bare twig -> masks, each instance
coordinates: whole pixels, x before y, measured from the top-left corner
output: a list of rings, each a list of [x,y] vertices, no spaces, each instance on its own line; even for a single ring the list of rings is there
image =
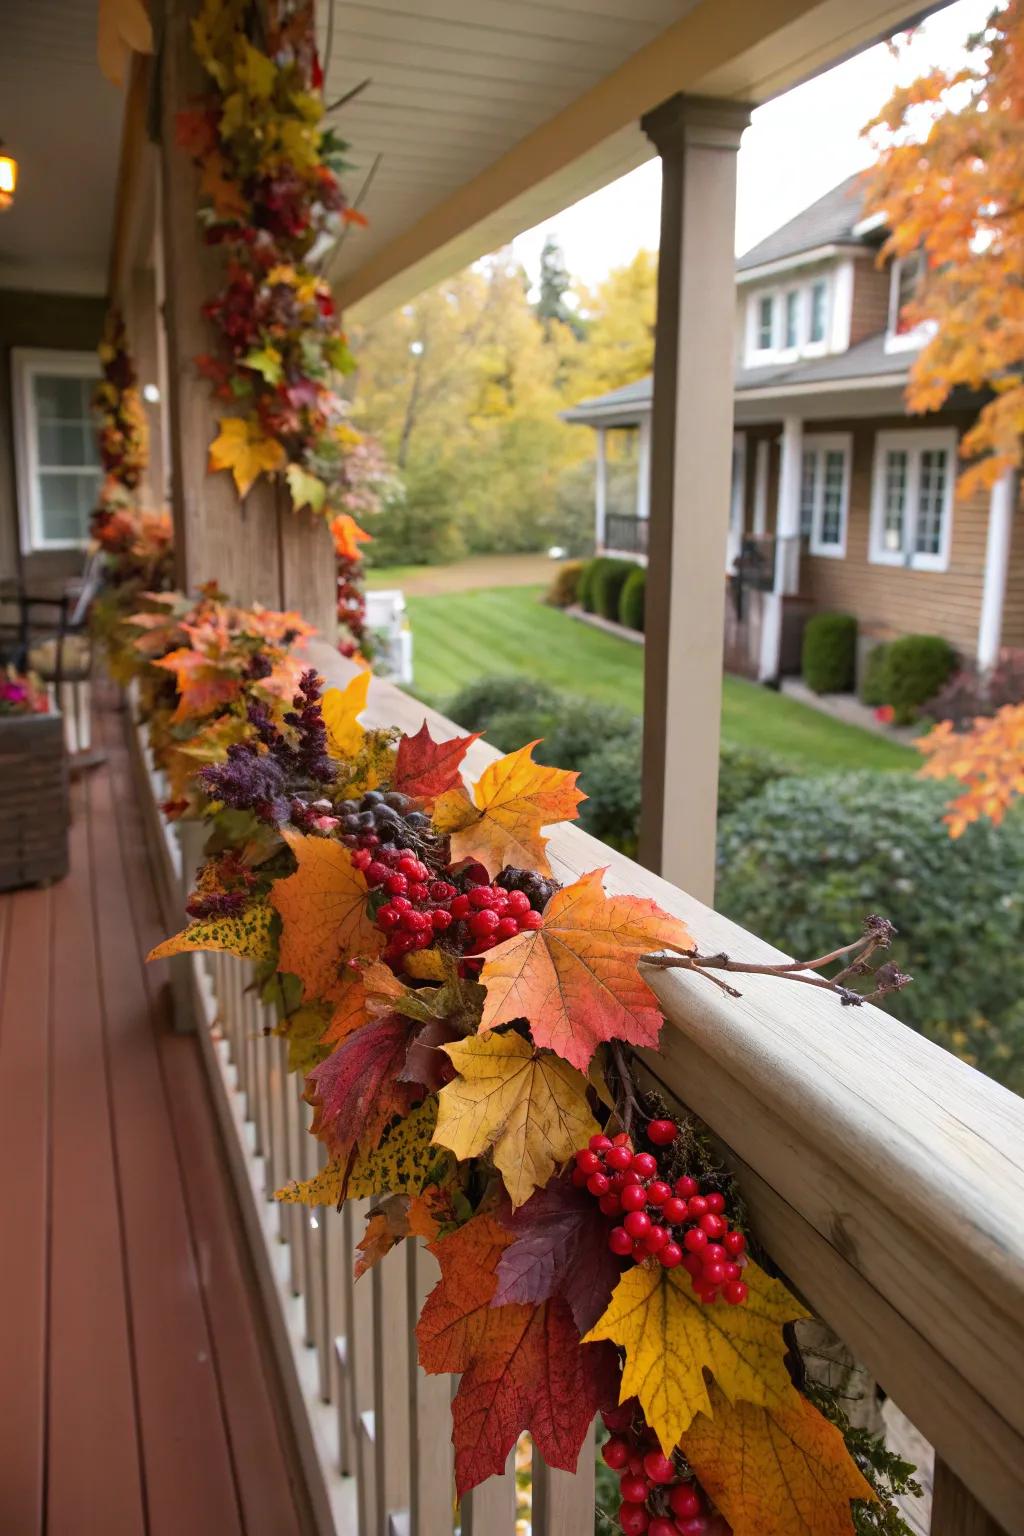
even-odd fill
[[[617,1106],[617,1111],[624,1130],[628,1135],[631,1131],[634,1118],[640,1111],[633,1082],[622,1044],[616,1039],[609,1042],[611,1054],[620,1090],[621,1106]]]

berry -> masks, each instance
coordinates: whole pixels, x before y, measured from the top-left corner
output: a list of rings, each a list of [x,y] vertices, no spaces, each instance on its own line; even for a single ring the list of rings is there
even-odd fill
[[[408,894],[411,900],[417,903],[425,903],[429,898],[429,890],[427,885],[421,882],[412,882],[408,888]]]
[[[678,1224],[685,1220],[687,1212],[686,1202],[675,1195],[667,1200],[662,1208],[662,1214],[665,1221],[672,1225]]]
[[[598,1154],[588,1147],[577,1152],[575,1156],[576,1165],[588,1175],[601,1171],[601,1160]]]
[[[669,1234],[665,1228],[656,1224],[652,1224],[644,1239],[644,1245],[647,1252],[655,1254],[669,1241]]]
[[[630,1184],[623,1187],[620,1198],[623,1210],[628,1212],[642,1210],[647,1202],[646,1192],[640,1184]]]
[[[726,1263],[726,1256],[724,1248],[718,1244],[709,1242],[702,1252],[702,1262],[706,1265],[714,1263],[721,1264]]]
[[[404,896],[408,889],[408,881],[404,874],[396,873],[391,873],[386,879],[384,883],[384,887],[388,894],[393,896],[400,895]]]
[[[621,1212],[621,1204],[617,1194],[610,1190],[599,1198],[599,1207],[602,1213],[607,1216],[618,1216]],[[592,1175],[592,1178],[598,1176]]]
[[[453,918],[460,920],[465,919],[469,914],[471,909],[468,896],[461,894],[454,897],[451,902],[450,908]]]
[[[727,1223],[718,1215],[709,1212],[699,1219],[699,1227],[711,1238],[717,1237],[723,1234],[726,1229]]]
[[[618,1256],[624,1257],[632,1253],[633,1244],[630,1234],[622,1226],[613,1228],[609,1234],[608,1241],[609,1249]],[[576,1183],[576,1174],[582,1170],[575,1170],[572,1181]],[[580,1179],[581,1183],[586,1181]]]
[[[491,886],[477,886],[467,894],[471,908],[482,910],[492,905],[494,898]]]
[[[601,1132],[591,1137],[588,1144],[589,1149],[598,1152],[604,1152],[611,1148],[612,1144],[611,1140]]]
[[[376,921],[378,926],[385,931],[392,930],[398,926],[400,914],[391,904],[384,904],[377,910]]]
[[[699,1187],[697,1181],[690,1176],[683,1176],[676,1180],[675,1187],[675,1192],[679,1197],[688,1199],[697,1194]]]
[[[647,1129],[647,1137],[654,1144],[660,1146],[667,1146],[674,1140],[677,1134],[677,1127],[673,1121],[666,1119],[656,1119],[649,1123]]]
[[[532,910],[528,895],[523,891],[515,890],[508,895],[507,905],[511,913],[515,915],[522,915]]]
[[[659,1249],[657,1256],[661,1265],[666,1268],[675,1268],[683,1261],[683,1251],[674,1241],[669,1241]]]
[[[609,1185],[607,1177],[602,1172],[595,1172],[589,1176],[586,1186],[590,1194],[596,1197],[602,1197],[608,1193]]]
[[[644,1238],[650,1230],[652,1224],[650,1218],[644,1210],[631,1210],[624,1218],[623,1225],[627,1233],[633,1238]]]
[[[366,867],[364,872],[368,884],[371,888],[381,885],[388,877],[388,867],[379,860],[371,860]]]
[[[682,1519],[691,1519],[701,1513],[701,1503],[700,1498],[695,1489],[689,1484],[682,1483],[671,1489],[668,1496],[671,1509],[676,1516]]]
[[[620,1484],[620,1491],[624,1502],[643,1505],[648,1495],[648,1485],[646,1479],[631,1472],[627,1472],[622,1478]]]
[[[631,1168],[645,1178],[652,1178],[657,1172],[657,1161],[651,1154],[641,1152],[633,1154],[630,1165]]]
[[[516,936],[519,931],[519,926],[515,917],[502,917],[498,922],[495,932],[496,938],[500,941]]]
[[[705,1198],[699,1195],[695,1195],[688,1200],[688,1213],[691,1218],[696,1219],[707,1213],[707,1203]]]
[[[539,930],[543,925],[543,919],[540,913],[535,910],[531,910],[522,915],[519,921],[521,930]]]
[[[712,1287],[716,1289],[724,1283],[726,1278],[724,1266],[718,1262],[711,1264],[706,1264],[703,1268],[701,1283],[702,1287]]]
[[[647,1198],[649,1203],[660,1206],[664,1205],[671,1196],[671,1187],[666,1183],[659,1180],[652,1180],[647,1187]]]
[[[493,936],[499,925],[499,920],[493,911],[483,909],[475,912],[468,920],[468,925],[471,933],[478,938],[487,938]]]
[[[703,1516],[697,1516],[677,1523],[676,1529],[680,1536],[707,1536],[708,1530],[708,1524]]]
[[[434,901],[441,902],[449,901],[457,895],[457,888],[448,881],[436,880],[429,884],[429,895]]]
[[[390,904],[396,911],[406,911],[411,909],[412,904],[405,895],[397,895],[391,900]]]
[[[644,1536],[648,1532],[650,1523],[648,1513],[642,1503],[622,1503],[618,1513],[619,1524],[625,1536]]]
[[[632,1154],[626,1146],[614,1142],[606,1157],[607,1166],[615,1170],[624,1170],[629,1168],[632,1158]]]
[[[432,910],[430,914],[432,925],[436,931],[445,931],[452,924],[453,920],[450,912],[443,908],[438,907]]]
[[[580,1167],[576,1167],[572,1170],[571,1181],[574,1187],[581,1188],[585,1186],[587,1181],[588,1176]]]
[[[728,1231],[723,1238],[723,1245],[728,1253],[734,1257],[740,1254],[746,1249],[746,1239],[743,1233],[736,1231]]]
[[[741,1305],[747,1300],[749,1293],[748,1286],[743,1282],[738,1280],[728,1281],[725,1286],[723,1295],[728,1305],[734,1306]]]
[[[617,1437],[612,1437],[603,1445],[601,1453],[605,1464],[614,1470],[621,1470],[628,1464],[630,1450],[627,1440]]]
[[[632,1152],[632,1144],[629,1136],[626,1132],[617,1133],[613,1140],[613,1146],[623,1146],[628,1147]]]
[[[647,1536],[677,1536],[677,1529],[675,1522],[661,1516],[657,1516],[649,1524]]]
[[[707,1208],[710,1213],[719,1214],[725,1209],[725,1200],[723,1195],[719,1192],[711,1192],[706,1196]]]
[[[693,1227],[687,1230],[683,1239],[684,1247],[693,1254],[700,1254],[706,1247],[708,1242],[707,1235],[698,1227]]]

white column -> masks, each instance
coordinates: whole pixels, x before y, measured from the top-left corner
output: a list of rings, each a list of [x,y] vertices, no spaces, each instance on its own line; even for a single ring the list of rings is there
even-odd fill
[[[606,534],[607,476],[605,428],[599,426],[596,430],[595,514],[595,551],[600,554],[604,550]]]
[[[639,519],[648,520],[650,513],[651,436],[651,414],[646,414],[640,419],[638,437],[638,464],[636,514]]]
[[[726,574],[731,571],[741,551],[743,539],[746,497],[747,439],[745,433],[736,432],[733,439],[732,478],[730,504],[730,515],[726,556]]]
[[[982,598],[977,647],[977,661],[980,672],[988,671],[996,662],[1002,641],[1003,615],[1014,511],[1017,494],[1017,484],[1015,472],[1008,469],[991,489]]]
[[[767,518],[770,456],[770,441],[766,438],[760,438],[757,443],[755,461],[755,473],[753,519],[753,531],[755,536],[764,536],[767,530]]]
[[[784,597],[798,592],[800,556],[800,496],[802,461],[802,423],[799,417],[784,418],[782,440],[776,526],[776,547],[773,591],[766,596],[762,624],[759,676],[762,681],[774,681],[779,677]]]
[[[736,153],[750,110],[739,103],[676,95],[643,118],[643,126],[662,157],[662,193],[652,420],[649,556],[646,596],[645,692],[640,857],[645,864],[707,903],[713,899],[725,601],[725,558],[729,522],[733,424],[733,369],[735,309],[734,252]]]

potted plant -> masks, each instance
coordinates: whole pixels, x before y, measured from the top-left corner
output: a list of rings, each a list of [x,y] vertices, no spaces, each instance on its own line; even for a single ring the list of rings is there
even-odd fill
[[[68,868],[68,776],[61,715],[50,704],[45,690],[35,678],[10,670],[0,671],[0,891],[64,877]]]

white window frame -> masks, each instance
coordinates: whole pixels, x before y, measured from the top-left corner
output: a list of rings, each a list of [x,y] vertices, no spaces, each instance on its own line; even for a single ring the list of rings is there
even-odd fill
[[[832,297],[833,285],[826,275],[820,274],[809,281],[806,288],[806,316],[803,349],[804,355],[813,356],[824,354],[827,348],[831,328],[832,312]],[[816,339],[811,339],[811,329],[814,300],[814,290],[819,287],[824,287],[824,299],[822,321],[822,335]]]
[[[952,539],[953,510],[958,461],[958,434],[955,428],[925,428],[880,432],[876,434],[872,481],[869,545],[870,563],[938,573],[948,571]],[[937,554],[918,553],[914,549],[918,509],[918,496],[922,452],[940,450],[947,452],[949,466],[942,509],[941,547]],[[904,548],[900,551],[887,550],[884,545],[885,509],[885,459],[890,451],[907,452],[906,516],[904,530]]]
[[[833,334],[836,306],[839,296],[838,273],[830,270],[764,288],[755,289],[747,295],[745,366],[757,366],[827,355]],[[825,285],[825,306],[823,335],[817,342],[810,339],[813,288],[819,284]],[[772,308],[772,345],[762,347],[760,314],[762,303],[770,303]],[[796,295],[797,315],[797,338],[795,346],[787,342],[787,310],[789,297]]]
[[[809,543],[810,555],[839,559],[846,558],[847,533],[849,512],[852,454],[852,433],[820,434],[805,433],[802,444],[801,461],[801,477],[803,468],[803,456],[813,452],[816,456],[815,480]],[[840,513],[840,537],[836,543],[825,543],[822,537],[825,480],[824,469],[825,454],[838,451],[843,457],[843,477]]]
[[[33,381],[41,373],[99,380],[102,374],[96,353],[15,347],[11,353],[11,368],[17,493],[22,553],[26,554],[85,548],[88,544],[88,534],[81,539],[59,540],[44,538],[39,493],[39,470]]]
[[[908,258],[894,257],[890,267],[890,285],[885,350],[891,352],[921,349],[935,332],[934,321],[925,320],[901,333],[898,329],[900,312],[899,289],[901,274]],[[913,252],[915,257],[923,261],[924,257],[922,251]]]

